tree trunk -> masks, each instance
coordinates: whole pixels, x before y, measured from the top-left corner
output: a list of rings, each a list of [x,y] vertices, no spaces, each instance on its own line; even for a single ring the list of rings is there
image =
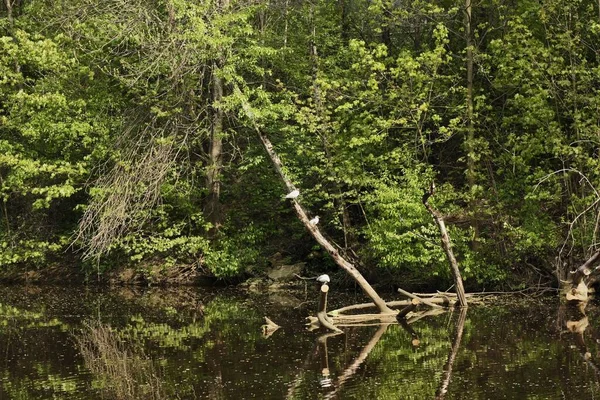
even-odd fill
[[[6,8],[8,27],[8,35],[14,38],[15,22],[15,15],[20,6],[20,2],[12,0],[3,0],[3,3]],[[14,72],[19,75],[20,72],[20,65],[17,59],[14,62]]]
[[[467,86],[466,102],[467,108],[467,139],[466,143],[467,157],[467,180],[470,188],[473,186],[475,182],[473,145],[474,137],[473,112],[473,53],[471,37],[471,27],[472,9],[471,4],[472,0],[465,0],[465,30],[466,52],[467,74],[466,78]]]
[[[12,1],[10,0],[4,0],[4,4],[6,8],[7,14],[7,20],[10,28],[12,32],[12,30],[14,26],[14,19]]]
[[[433,196],[435,189],[435,185],[432,183],[430,191],[423,196],[423,203],[434,219],[440,231],[442,246],[450,263],[452,275],[453,275],[454,283],[460,306],[465,307],[467,306],[467,302],[462,279],[457,261],[453,253],[450,238],[447,231],[443,217],[439,211],[435,210],[428,202],[429,197]]]
[[[203,210],[206,220],[212,224],[210,235],[214,234],[221,227],[222,217],[220,201],[221,176],[223,161],[223,126],[224,114],[221,103],[224,91],[224,85],[222,79],[219,74],[226,62],[222,54],[219,58],[213,61],[212,66],[211,84],[212,88],[211,97],[212,109],[208,163],[206,182],[208,193]],[[229,6],[229,0],[217,0],[217,11],[224,13]]]
[[[473,189],[476,183],[475,162],[475,147],[474,116],[473,93],[473,43],[471,39],[472,35],[472,0],[465,0],[465,31],[467,75],[466,77],[467,89],[466,99],[467,117],[467,134],[465,144],[467,166],[466,177],[469,190]],[[472,225],[474,232],[472,243],[472,247],[476,248],[476,241],[479,235],[479,228],[476,218]],[[475,210],[475,201],[471,198],[470,205],[471,212]]]
[[[208,194],[205,201],[204,212],[205,218],[213,225],[212,230],[214,232],[219,229],[221,220],[220,199],[220,175],[222,167],[223,131],[223,111],[220,103],[223,97],[223,85],[222,80],[218,75],[219,63],[214,61],[212,75],[212,117],[210,133],[209,156],[208,166],[206,180],[206,185],[208,190]]]
[[[320,86],[318,82],[319,70],[319,61],[318,50],[316,42],[316,26],[314,22],[314,5],[311,9],[311,21],[312,25],[311,34],[310,53],[313,93],[313,99],[315,107],[315,113],[321,122],[323,115],[323,98]],[[334,206],[340,211],[342,218],[342,226],[344,237],[344,251],[347,252],[350,247],[357,242],[352,232],[350,216],[348,212],[344,198],[343,191],[336,178],[333,184],[339,195],[339,199],[334,199]],[[318,133],[322,140],[323,149],[327,163],[327,170],[333,170],[332,165],[334,161],[330,151],[328,126],[324,124],[319,126]]]
[[[343,269],[355,280],[365,293],[365,294],[371,298],[381,313],[395,313],[386,304],[356,268],[349,262],[342,257],[338,251],[321,233],[317,226],[310,223],[307,214],[295,199],[291,201],[294,209],[298,217],[309,232],[322,247],[327,251],[337,264]],[[284,172],[282,168],[282,163],[268,138],[257,129],[257,132],[276,170],[285,184],[286,188],[290,192],[296,189]]]

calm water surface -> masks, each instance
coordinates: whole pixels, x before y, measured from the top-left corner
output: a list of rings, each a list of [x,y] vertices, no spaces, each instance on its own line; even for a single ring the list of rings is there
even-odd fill
[[[104,290],[80,287],[0,287],[0,399],[405,399],[599,399],[600,309],[592,303],[583,311],[562,308],[552,299],[525,302],[511,306],[470,307],[466,313],[456,312],[424,317],[404,327],[396,323],[361,327],[345,327],[343,335],[326,335],[318,331],[307,331],[304,319],[317,307],[311,296],[303,292],[258,295],[227,289],[191,289],[134,291],[130,289]],[[331,292],[333,307],[364,301],[357,295],[341,295]],[[282,326],[275,332],[264,332],[264,315]]]

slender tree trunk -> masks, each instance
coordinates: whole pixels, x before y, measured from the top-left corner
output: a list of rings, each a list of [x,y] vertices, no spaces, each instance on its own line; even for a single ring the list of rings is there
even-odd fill
[[[10,221],[8,215],[7,199],[3,198],[2,202],[3,214],[6,227],[6,233],[10,236],[11,232],[10,225]],[[4,184],[2,176],[3,175],[0,175],[0,187],[1,189]]]
[[[14,26],[14,21],[13,8],[12,1],[10,0],[4,0],[5,7],[6,7],[7,15],[7,19],[11,32]]]
[[[435,209],[428,203],[428,199],[434,194],[435,188],[434,184],[432,183],[430,191],[423,196],[423,203],[434,219],[440,231],[442,246],[446,254],[449,261],[454,281],[456,291],[460,306],[463,307],[467,307],[467,302],[462,279],[457,261],[453,253],[450,238],[446,228],[444,219],[440,212]]]
[[[285,49],[287,48],[288,36],[288,24],[289,26],[288,17],[289,0],[285,0],[284,9],[284,27],[283,44],[283,48]]]
[[[204,214],[208,222],[213,223],[213,231],[218,230],[221,219],[220,200],[220,190],[221,184],[220,179],[220,175],[222,167],[223,131],[223,111],[221,107],[218,103],[222,100],[223,94],[223,87],[222,80],[217,74],[218,67],[216,62],[213,63],[212,82],[212,105],[213,112],[211,124],[208,167],[206,179],[206,184],[208,191],[208,195],[205,202],[204,210]]]
[[[473,189],[476,183],[475,162],[475,144],[473,91],[473,52],[472,29],[472,0],[465,0],[465,32],[466,52],[467,74],[466,78],[467,88],[466,100],[467,112],[467,134],[465,144],[467,166],[466,177],[469,190]],[[476,241],[479,235],[479,228],[476,219],[472,226],[474,230],[474,236],[471,247],[476,248]],[[471,199],[470,206],[472,212],[475,208],[475,201]]]
[[[9,34],[14,40],[15,18],[16,10],[20,6],[20,2],[17,0],[2,0],[6,8]],[[14,69],[15,73],[20,74],[20,64],[16,59],[14,62]]]
[[[341,19],[340,25],[341,31],[341,36],[343,43],[347,43],[349,39],[349,23],[348,18],[350,3],[351,0],[338,0],[338,5],[340,9]]]
[[[310,223],[309,218],[304,210],[295,199],[291,201],[294,209],[298,217],[309,232],[315,239],[330,255],[338,265],[343,269],[355,280],[365,293],[368,296],[372,299],[374,303],[381,313],[395,313],[386,304],[356,268],[348,261],[341,256],[339,252],[321,233],[317,226]],[[288,192],[295,190],[294,186],[283,171],[282,163],[279,157],[276,153],[269,139],[257,129],[257,132],[276,170],[285,184]]]
[[[473,46],[471,38],[471,27],[472,9],[471,4],[472,0],[465,0],[465,30],[466,52],[467,74],[466,78],[467,86],[466,102],[467,110],[467,139],[466,143],[467,157],[467,180],[470,188],[475,184],[475,167],[473,149],[474,134],[473,113]]]
[[[316,40],[316,25],[314,19],[314,4],[310,10],[310,17],[312,26],[311,33],[310,50],[311,69],[313,85],[313,98],[317,114],[320,114],[321,108],[321,93],[319,85],[317,79],[318,79],[319,65],[318,54]]]
[[[222,78],[219,75],[224,63],[223,55],[219,59],[214,61],[212,65],[212,71],[211,82],[212,90],[211,94],[212,106],[212,116],[210,134],[209,153],[209,157],[206,180],[206,185],[208,192],[204,207],[204,215],[208,222],[212,224],[211,234],[213,234],[220,228],[222,217],[220,201],[221,181],[221,176],[223,161],[223,123],[224,115],[221,103],[223,96],[224,90]],[[218,0],[217,10],[224,13],[229,4],[229,0]]]

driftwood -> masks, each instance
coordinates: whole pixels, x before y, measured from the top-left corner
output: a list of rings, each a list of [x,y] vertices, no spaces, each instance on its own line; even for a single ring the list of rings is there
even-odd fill
[[[435,303],[429,300],[424,299],[417,296],[400,288],[397,288],[398,292],[412,299],[416,299],[422,303],[427,305],[433,308],[443,308],[439,304],[435,304]]]
[[[387,302],[388,307],[402,307],[399,313],[405,312],[408,316],[415,315],[412,305],[415,302],[431,307],[431,311],[437,310],[437,312],[427,312],[425,316],[430,315],[436,315],[445,312],[446,308],[454,306],[458,303],[458,294],[445,292],[427,293],[412,293],[399,289],[398,291],[412,300],[400,300]],[[328,312],[336,326],[348,326],[365,325],[364,323],[370,321],[380,321],[382,324],[388,322],[400,314],[363,313],[359,314],[347,314],[349,311],[362,310],[375,307],[375,303],[360,303],[339,308]],[[481,293],[465,293],[465,297],[470,299],[470,303],[482,303],[487,298],[494,297],[500,294],[506,294],[498,292],[483,292]],[[314,316],[312,319],[317,320]]]
[[[449,235],[446,228],[444,219],[441,213],[432,207],[428,202],[429,198],[435,193],[435,184],[432,182],[429,192],[426,192],[423,197],[422,202],[432,216],[440,231],[442,246],[446,254],[449,261],[460,306],[465,308],[467,305],[463,283],[458,264],[453,252]]]
[[[374,303],[361,303],[343,307],[330,311],[329,314],[333,316],[342,315],[346,312],[356,310],[376,307]],[[431,298],[427,299],[427,302],[435,304],[435,305],[450,306],[454,305],[456,303],[456,299],[450,299],[444,296],[439,296],[436,298]],[[411,304],[411,300],[400,300],[396,301],[392,301],[385,303],[390,307],[403,307],[407,306]],[[432,294],[428,297],[436,296],[436,294]],[[418,297],[422,300],[423,296],[419,295]],[[423,304],[427,304],[424,301]]]

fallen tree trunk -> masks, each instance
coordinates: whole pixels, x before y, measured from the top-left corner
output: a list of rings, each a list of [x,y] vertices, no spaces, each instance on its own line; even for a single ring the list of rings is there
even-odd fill
[[[311,224],[307,215],[296,199],[291,199],[293,207],[298,217],[309,232],[315,239],[330,255],[336,263],[339,266],[349,274],[358,284],[367,296],[371,298],[381,313],[395,313],[386,304],[386,303],[377,293],[356,268],[340,254],[338,250],[322,235],[316,224]],[[264,146],[276,170],[284,183],[289,193],[296,189],[283,170],[281,160],[275,151],[271,142],[257,127],[255,127],[260,139]]]
[[[422,303],[427,305],[433,308],[443,308],[439,305],[434,303],[429,300],[423,299],[415,295],[400,288],[397,288],[398,292],[412,299],[415,299]]]
[[[400,310],[396,317],[399,321],[404,320],[407,315],[409,313],[414,311],[420,303],[421,302],[417,299],[412,299],[409,305]]]
[[[435,186],[432,182],[429,192],[425,193],[422,200],[423,203],[437,224],[441,234],[441,238],[442,246],[450,263],[456,291],[458,297],[459,303],[461,307],[467,307],[467,303],[463,283],[458,264],[453,252],[449,235],[446,228],[444,219],[440,212],[435,209],[428,203],[428,199],[435,193]]]

